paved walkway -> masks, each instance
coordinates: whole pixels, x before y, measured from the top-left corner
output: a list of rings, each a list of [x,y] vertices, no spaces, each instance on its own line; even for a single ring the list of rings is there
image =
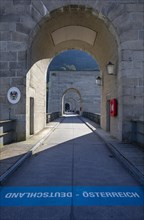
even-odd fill
[[[59,124],[63,119],[64,118],[59,118],[54,121],[49,123],[44,130],[33,136],[27,140],[22,142],[14,143],[5,146],[4,148],[0,149],[0,182],[1,184],[28,158],[31,156],[34,150],[35,149],[44,142],[44,141]],[[138,147],[134,145],[120,142],[116,139],[112,138],[109,134],[103,130],[96,124],[88,119],[84,118],[80,118],[88,125],[90,129],[101,137],[105,142],[114,155],[116,156],[118,160],[120,160],[134,177],[143,185],[144,185],[144,149]]]
[[[115,155],[118,160],[122,162],[122,163],[135,178],[143,185],[144,185],[144,148],[140,147],[137,146],[132,144],[121,142],[114,138],[110,136],[110,134],[106,132],[93,122],[88,119],[84,118],[82,118],[82,119],[92,131],[99,135],[113,154]]]
[[[38,202],[38,207],[33,199],[30,199],[30,203],[25,204],[25,200],[21,205],[22,198],[25,194],[20,194],[21,196],[19,200],[20,207],[15,205],[8,207],[2,207],[1,212],[1,219],[4,220],[56,220],[112,220],[142,220],[144,217],[144,212],[143,207],[137,204],[132,206],[127,204],[128,200],[123,200],[126,204],[116,205],[107,204],[105,198],[101,199],[97,205],[92,202],[98,200],[95,200],[88,202],[89,200],[68,199],[70,194],[67,199],[65,205],[44,205],[41,195],[45,198],[48,197],[48,192],[43,194],[43,190],[53,189],[57,186],[56,190],[70,190],[75,192],[75,190],[79,192],[78,197],[83,190],[91,190],[90,193],[84,192],[83,197],[89,196],[91,200],[94,195],[91,191],[98,189],[92,187],[101,187],[100,190],[105,190],[113,189],[114,193],[118,189],[120,190],[131,187],[139,188],[140,184],[135,180],[110,151],[104,141],[98,136],[103,134],[102,130],[86,119],[84,124],[78,117],[67,117],[60,124],[55,127],[47,139],[45,139],[41,145],[33,148],[33,156],[19,169],[7,181],[2,189],[4,190],[8,187],[15,187],[19,192],[24,186],[28,197],[34,196],[30,192],[28,195],[28,190],[41,190],[36,194]],[[63,191],[61,194],[56,193],[64,199],[65,195]],[[111,138],[107,135],[108,144],[110,144]],[[119,143],[116,140],[112,139],[114,145]],[[123,197],[127,195],[119,193]],[[99,131],[99,135],[95,134]],[[104,191],[102,194],[105,197]],[[110,197],[113,194],[109,193]],[[11,194],[8,194],[9,199]],[[116,156],[118,155],[113,151]],[[132,194],[128,191],[129,195]],[[16,201],[13,198],[12,201]]]
[[[6,145],[2,148],[0,150],[0,183],[3,183],[19,166],[28,158],[32,155],[33,150],[43,143],[44,140],[50,135],[63,119],[64,118],[58,118],[60,119],[56,119],[54,122],[50,122],[42,131],[25,141],[14,143]]]

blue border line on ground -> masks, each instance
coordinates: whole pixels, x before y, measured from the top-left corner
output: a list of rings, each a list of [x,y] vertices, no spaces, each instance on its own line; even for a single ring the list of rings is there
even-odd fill
[[[71,206],[72,204],[75,206],[144,206],[144,188],[136,186],[78,186],[70,187],[72,186],[46,187],[34,187],[0,187],[0,192],[1,196],[0,203],[1,206]]]

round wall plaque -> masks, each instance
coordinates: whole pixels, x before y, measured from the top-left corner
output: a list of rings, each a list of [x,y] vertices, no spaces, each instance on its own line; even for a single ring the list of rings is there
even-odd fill
[[[19,101],[21,97],[21,95],[20,90],[16,87],[12,87],[8,90],[7,95],[8,101],[12,104],[17,104]]]

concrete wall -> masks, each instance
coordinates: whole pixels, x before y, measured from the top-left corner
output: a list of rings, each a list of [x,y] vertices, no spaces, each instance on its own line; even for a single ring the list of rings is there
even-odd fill
[[[73,90],[78,91],[81,97],[82,103],[82,111],[87,111],[95,113],[99,113],[100,111],[100,104],[101,100],[100,93],[100,87],[96,85],[96,77],[100,74],[99,71],[52,71],[50,72],[49,85],[49,113],[54,112],[61,112],[62,110],[62,99],[64,94],[66,94],[66,91],[72,88]]]

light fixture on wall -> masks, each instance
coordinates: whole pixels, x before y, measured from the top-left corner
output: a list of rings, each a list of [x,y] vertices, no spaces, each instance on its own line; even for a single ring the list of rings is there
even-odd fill
[[[106,67],[107,67],[107,73],[110,75],[114,75],[114,64],[110,62],[109,62]]]
[[[96,79],[96,84],[99,86],[103,85],[102,84],[102,79],[99,75]]]

